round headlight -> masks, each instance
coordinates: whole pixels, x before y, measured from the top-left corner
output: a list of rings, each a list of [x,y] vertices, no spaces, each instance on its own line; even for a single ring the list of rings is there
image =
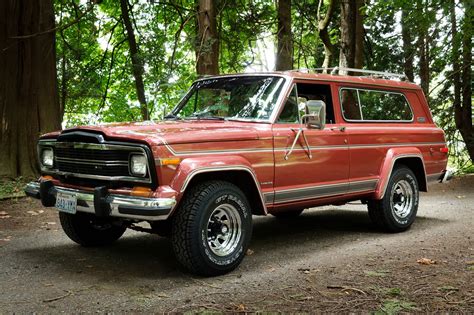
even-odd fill
[[[41,162],[43,166],[48,167],[53,167],[54,163],[54,153],[52,148],[45,148],[42,150],[41,157]]]
[[[130,158],[130,173],[135,176],[139,176],[144,177],[147,173],[147,160],[145,155],[139,154],[132,154]]]

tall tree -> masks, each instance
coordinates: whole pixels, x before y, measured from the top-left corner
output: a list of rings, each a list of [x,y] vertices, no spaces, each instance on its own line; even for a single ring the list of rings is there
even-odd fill
[[[364,36],[362,8],[364,4],[364,0],[341,0],[341,42],[339,64],[340,67],[358,68],[362,68],[363,64],[363,38]],[[345,70],[340,72],[347,74]]]
[[[324,46],[325,56],[324,61],[322,65],[323,68],[327,68],[330,67],[333,57],[334,50],[334,46],[331,41],[328,30],[328,27],[334,11],[335,7],[337,4],[337,0],[329,0],[327,11],[323,19],[321,19],[321,15],[320,13],[323,0],[319,0],[317,15],[318,19],[318,26],[319,36]]]
[[[60,128],[61,117],[57,93],[55,43],[55,25],[53,5],[53,0],[36,1],[32,0],[22,1],[0,1],[0,148],[0,176],[12,177],[23,176],[31,176],[37,173],[36,143],[40,134]]]
[[[474,163],[474,129],[472,115],[473,115],[472,106],[472,40],[473,32],[472,28],[473,20],[473,6],[471,1],[463,1],[464,9],[464,19],[462,27],[462,70],[457,59],[459,56],[459,44],[457,34],[455,12],[455,4],[452,0],[451,15],[451,19],[453,42],[452,58],[453,60],[453,72],[455,83],[454,88],[456,89],[454,103],[456,125],[459,130],[464,141],[470,158]],[[462,83],[459,82],[459,72],[461,72]]]
[[[411,28],[412,24],[411,23],[409,11],[405,8],[402,9],[401,26],[402,31],[403,55],[404,59],[403,64],[404,73],[409,81],[414,82],[414,67],[413,63],[415,55],[415,52],[413,48],[413,41],[411,32],[412,32]]]
[[[293,67],[293,38],[291,28],[291,0],[278,0],[277,14],[278,18],[277,48],[276,65],[276,71],[291,70]]]
[[[198,33],[196,44],[196,70],[199,75],[214,75],[219,73],[219,40],[217,32],[216,17],[216,9],[213,0],[197,0],[197,28],[198,26],[197,35]]]
[[[143,120],[149,120],[149,111],[146,100],[144,82],[143,78],[144,72],[144,63],[143,59],[140,55],[139,49],[135,35],[135,34],[130,16],[131,9],[128,0],[120,0],[121,10],[123,23],[127,34],[127,39],[129,46],[129,50],[131,58],[132,64],[132,71],[135,81],[137,96],[138,100],[139,100],[142,117]]]

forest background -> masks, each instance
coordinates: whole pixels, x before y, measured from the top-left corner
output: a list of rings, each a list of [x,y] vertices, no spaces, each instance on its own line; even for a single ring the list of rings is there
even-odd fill
[[[468,0],[276,0],[94,0],[7,0],[0,3],[0,179],[28,178],[37,174],[36,142],[40,134],[53,130],[77,125],[121,121],[159,120],[174,107],[190,85],[198,77],[211,74],[328,67],[353,67],[406,74],[406,79],[421,84],[437,124],[445,130],[450,150],[450,165],[460,172],[474,172],[474,135],[472,101],[472,50],[473,2]]]

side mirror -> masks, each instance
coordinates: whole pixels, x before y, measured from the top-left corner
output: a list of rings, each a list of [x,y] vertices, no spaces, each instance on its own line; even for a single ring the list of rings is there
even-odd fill
[[[324,101],[318,100],[310,100],[306,102],[306,114],[302,118],[303,123],[305,123],[308,128],[324,129],[325,125],[326,117],[326,105]]]

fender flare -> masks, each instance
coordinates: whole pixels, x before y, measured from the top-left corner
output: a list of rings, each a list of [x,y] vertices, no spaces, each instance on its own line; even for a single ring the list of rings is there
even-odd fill
[[[406,147],[402,148],[392,148],[388,150],[380,170],[380,179],[376,188],[375,193],[375,199],[379,200],[383,198],[385,194],[386,189],[395,164],[397,160],[404,158],[418,158],[421,162],[423,166],[423,172],[426,182],[426,171],[422,153],[418,148],[414,147]]]
[[[242,171],[247,173],[251,176],[260,197],[261,205],[265,215],[268,213],[263,194],[257,176],[252,167],[249,161],[244,158],[239,156],[216,157],[210,156],[197,158],[187,158],[181,161],[174,177],[170,184],[172,189],[178,192],[178,203],[186,190],[189,184],[196,175],[204,173],[232,171]]]

